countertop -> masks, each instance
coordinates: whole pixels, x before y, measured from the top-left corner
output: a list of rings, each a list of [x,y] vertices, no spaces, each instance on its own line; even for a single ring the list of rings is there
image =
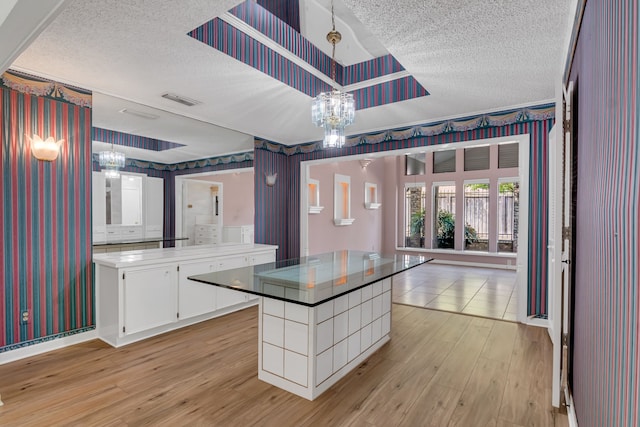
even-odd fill
[[[223,243],[215,245],[203,245],[169,248],[163,248],[139,250],[98,254],[94,254],[93,259],[94,263],[105,266],[115,268],[122,268],[192,260],[203,258],[242,254],[246,254],[277,249],[279,246],[258,244]]]
[[[416,255],[392,254],[388,255],[359,251],[343,250],[306,257],[297,258],[258,265],[203,274],[187,277],[191,280],[312,307],[356,290],[432,260],[432,258]]]
[[[157,238],[141,238],[124,240],[104,242],[98,243],[94,243],[93,246],[102,246],[119,245],[132,244],[153,243],[179,241],[188,240],[188,237],[172,237],[166,238],[161,237]]]

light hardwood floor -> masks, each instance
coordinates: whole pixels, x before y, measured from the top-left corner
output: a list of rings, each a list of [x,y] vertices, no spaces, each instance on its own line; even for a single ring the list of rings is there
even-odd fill
[[[43,426],[66,425],[91,426],[372,426],[484,426],[506,427],[566,425],[566,417],[555,415],[550,404],[551,347],[546,330],[507,322],[393,304],[391,341],[315,401],[310,402],[257,380],[257,307],[249,309],[117,349],[96,340],[0,366],[0,391],[5,405],[0,408],[0,426]]]

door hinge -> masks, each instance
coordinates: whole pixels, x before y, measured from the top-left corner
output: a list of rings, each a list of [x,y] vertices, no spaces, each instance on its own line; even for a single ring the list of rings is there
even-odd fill
[[[562,238],[565,239],[570,240],[571,238],[571,228],[569,227],[563,227],[562,230]]]
[[[125,274],[123,271],[122,279],[124,280],[125,278]]]
[[[123,326],[122,331],[124,334],[126,332],[126,328],[127,327]]]
[[[179,320],[179,312],[177,312],[176,316]]]
[[[180,267],[178,264],[177,269],[178,273],[180,271]]]

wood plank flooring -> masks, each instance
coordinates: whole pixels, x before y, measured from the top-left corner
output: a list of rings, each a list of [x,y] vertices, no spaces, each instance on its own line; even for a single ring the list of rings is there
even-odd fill
[[[257,380],[257,308],[251,308],[117,349],[96,340],[0,366],[0,392],[5,405],[0,408],[0,426],[143,426],[471,426],[517,427],[567,425],[566,416],[555,415],[551,406],[551,346],[546,330],[507,322],[393,304],[391,341],[312,403]]]

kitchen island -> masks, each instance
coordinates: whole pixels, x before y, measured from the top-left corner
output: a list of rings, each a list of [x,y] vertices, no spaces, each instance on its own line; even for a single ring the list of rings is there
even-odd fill
[[[344,250],[323,254],[192,276],[188,279],[224,289],[235,290],[259,297],[259,316],[258,377],[264,381],[310,400],[316,398],[377,350],[390,339],[391,321],[391,291],[392,277],[396,274],[429,261],[424,256],[398,255],[382,255],[376,253]]]

